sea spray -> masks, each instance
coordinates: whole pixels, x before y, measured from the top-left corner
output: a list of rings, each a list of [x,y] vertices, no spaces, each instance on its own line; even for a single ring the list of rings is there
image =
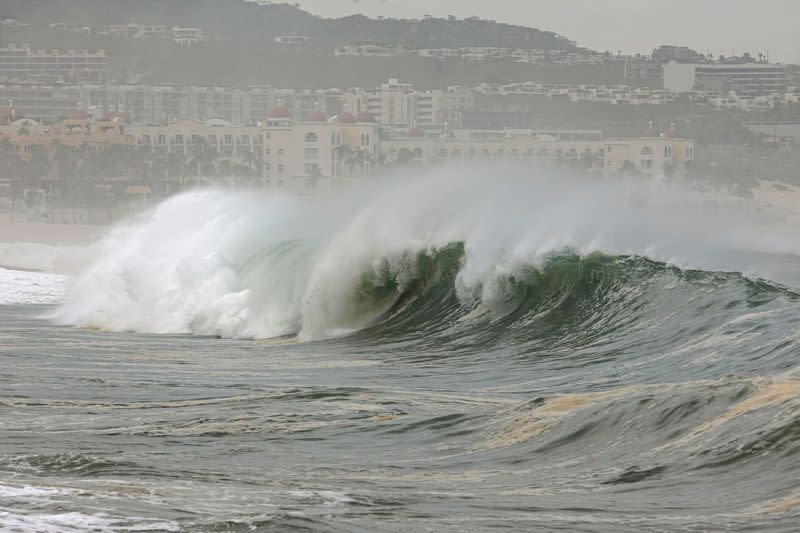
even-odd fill
[[[380,320],[419,277],[409,259],[457,244],[464,249],[453,284],[465,306],[475,298],[500,314],[509,312],[501,303],[516,296],[496,296],[514,289],[504,286],[530,269],[541,270],[554,254],[639,256],[684,267],[739,272],[773,279],[791,285],[797,281],[783,259],[796,256],[799,244],[786,227],[766,217],[705,211],[699,194],[666,183],[622,183],[593,178],[570,178],[509,167],[502,171],[482,169],[437,170],[421,176],[389,179],[348,195],[302,199],[268,193],[203,190],[184,193],[113,229],[102,243],[96,259],[75,281],[56,316],[59,322],[117,330],[264,338],[292,333],[310,340],[350,333]],[[383,293],[367,305],[364,299],[364,282],[384,278]]]

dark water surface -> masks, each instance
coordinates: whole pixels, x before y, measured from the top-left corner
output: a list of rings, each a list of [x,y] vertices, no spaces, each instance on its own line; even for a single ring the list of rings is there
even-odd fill
[[[792,291],[732,274],[680,271],[647,261],[625,258],[581,261],[580,272],[545,269],[524,280],[509,278],[508,313],[489,318],[456,302],[447,276],[378,324],[340,339],[302,343],[291,337],[264,341],[112,332],[56,326],[39,317],[52,308],[40,305],[0,305],[0,525],[7,530],[245,531],[274,528],[283,531],[455,531],[492,529],[593,531],[692,530],[795,531],[800,520],[800,381],[797,377],[800,303]]]

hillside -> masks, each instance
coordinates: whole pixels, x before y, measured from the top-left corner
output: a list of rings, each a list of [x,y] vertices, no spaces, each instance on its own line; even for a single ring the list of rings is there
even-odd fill
[[[322,49],[362,41],[377,41],[402,44],[416,48],[430,48],[476,46],[573,50],[577,47],[573,42],[552,32],[475,18],[464,19],[427,17],[421,20],[373,19],[360,15],[331,19],[320,18],[290,4],[267,4],[234,0],[4,0],[0,16],[12,17],[41,27],[56,21],[97,26],[133,22],[144,24],[159,24],[202,27],[213,38],[252,42],[272,41],[277,35],[294,34],[310,36],[310,47]]]

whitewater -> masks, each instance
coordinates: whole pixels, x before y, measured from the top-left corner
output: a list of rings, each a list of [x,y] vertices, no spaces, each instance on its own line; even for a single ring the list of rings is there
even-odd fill
[[[205,189],[186,192],[111,227],[100,240],[84,247],[0,242],[0,380],[0,530],[41,531],[419,531],[560,530],[603,531],[793,531],[800,517],[800,241],[796,225],[779,210],[687,183],[582,178],[522,167],[491,166],[406,172],[334,195],[301,197],[272,192]]]
[[[800,252],[795,234],[784,225],[762,218],[720,214],[703,210],[701,195],[661,184],[611,184],[585,179],[515,178],[512,173],[486,177],[487,170],[465,170],[392,181],[344,197],[309,199],[247,192],[197,191],[170,199],[153,210],[114,228],[100,245],[96,259],[75,282],[56,318],[60,323],[153,333],[184,333],[259,338],[296,334],[304,339],[325,338],[357,330],[381,317],[395,301],[356,302],[357,293],[368,277],[378,284],[395,283],[393,295],[399,298],[416,276],[416,256],[460,242],[465,250],[456,285],[466,304],[476,298],[484,303],[500,297],[497,279],[514,275],[528,265],[538,269],[553,256],[563,253],[639,256],[685,268],[735,272],[785,283],[798,282],[792,259]]]

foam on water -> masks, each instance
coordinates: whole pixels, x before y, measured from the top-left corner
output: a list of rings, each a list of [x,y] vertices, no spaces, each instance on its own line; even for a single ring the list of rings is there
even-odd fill
[[[0,268],[0,305],[17,304],[53,304],[61,302],[65,292],[69,278],[65,276],[51,273],[12,270]]]
[[[384,313],[420,277],[415,253],[433,253],[453,243],[463,244],[464,256],[456,282],[460,296],[498,306],[508,298],[505,280],[530,267],[540,268],[552,254],[568,249],[580,255],[596,252],[637,255],[686,267],[739,272],[792,284],[798,282],[795,268],[787,266],[787,257],[796,259],[800,246],[789,227],[758,215],[710,214],[699,207],[704,199],[695,193],[657,183],[635,185],[532,175],[530,170],[448,170],[413,179],[393,180],[337,198],[301,199],[266,194],[207,191],[190,192],[171,199],[149,212],[114,229],[100,246],[96,260],[76,279],[56,317],[61,323],[145,332],[180,333],[263,338],[296,333],[305,339],[325,338],[359,330]],[[365,282],[380,288],[382,296],[365,307],[361,297]]]

